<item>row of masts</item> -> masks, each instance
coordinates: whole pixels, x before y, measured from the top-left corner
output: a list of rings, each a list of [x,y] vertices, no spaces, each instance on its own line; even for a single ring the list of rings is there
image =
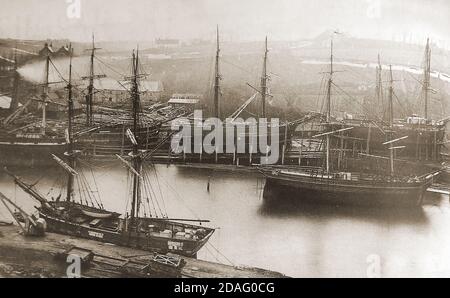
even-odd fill
[[[105,75],[96,75],[94,67],[95,54],[97,50],[102,49],[95,46],[95,40],[92,35],[92,48],[87,50],[90,51],[90,58],[89,75],[81,78],[88,81],[87,92],[85,104],[86,108],[86,126],[89,127],[93,125],[93,106],[95,91],[94,84],[94,80],[105,77]],[[219,29],[217,26],[216,38],[217,48],[216,46],[214,85],[213,110],[213,116],[217,118],[221,118],[220,100],[221,98],[221,83],[222,77],[220,73],[220,48]],[[424,101],[424,118],[428,119],[428,103],[430,86],[431,60],[431,48],[428,38],[426,47],[425,56],[424,77],[423,79],[422,90]],[[267,118],[266,104],[266,100],[268,93],[268,88],[267,84],[269,77],[267,72],[268,48],[268,42],[266,36],[262,72],[260,84],[260,88],[258,92],[261,96],[261,110],[260,114],[262,118]],[[46,105],[48,100],[50,57],[48,54],[45,63],[45,72],[43,88],[44,90],[42,97],[42,134],[45,134],[46,124]],[[333,82],[334,67],[333,62],[333,40],[331,40],[330,73],[327,90],[326,117],[327,121],[331,121],[331,90]],[[378,64],[376,74],[376,95],[378,102],[383,109],[384,103],[382,76],[382,68],[380,56],[378,54]],[[387,121],[391,116],[389,111],[387,117],[381,117]],[[390,110],[390,105],[388,102],[388,110]]]
[[[424,101],[424,116],[425,120],[428,120],[428,98],[431,82],[430,80],[431,76],[431,53],[430,40],[427,38],[426,50],[425,48],[424,76],[422,89]],[[389,139],[388,144],[394,143],[398,140],[393,140],[394,114],[394,107],[393,103],[394,99],[394,82],[392,69],[392,65],[389,65],[389,77],[388,100],[388,104],[387,119],[389,127],[389,131],[388,135]],[[333,39],[332,37],[330,47],[330,69],[327,87],[326,104],[325,106],[326,124],[330,124],[331,120],[331,104],[334,69],[334,64]],[[384,100],[382,78],[382,68],[380,56],[378,54],[378,64],[376,70],[376,78],[377,82],[376,87],[376,96],[381,107],[383,107]],[[330,135],[334,132],[324,133],[326,138],[325,143],[325,170],[328,175],[330,172]],[[390,171],[391,175],[394,175],[394,159],[395,151],[398,147],[392,146],[394,147],[388,148],[390,157]],[[385,114],[383,111],[383,119],[386,120],[384,116]]]
[[[130,223],[132,227],[135,219],[139,214],[139,208],[141,200],[141,181],[142,159],[140,155],[138,138],[139,126],[140,100],[139,89],[139,85],[138,81],[140,77],[139,70],[139,52],[135,53],[133,50],[132,59],[132,75],[130,78],[132,85],[131,91],[132,101],[133,127],[134,140],[133,144],[133,148],[131,156],[132,160],[131,162],[133,177],[132,202],[130,218]],[[73,122],[74,111],[73,106],[72,63],[73,51],[70,45],[69,72],[69,78],[67,83],[68,95],[68,125],[66,137],[67,139],[67,152],[65,153],[70,169],[75,167],[75,153],[73,146]],[[66,199],[69,203],[72,199],[74,182],[74,175],[72,172],[68,172],[67,183],[67,194]],[[96,48],[94,46],[92,52],[94,52]]]
[[[94,68],[94,60],[96,50],[101,49],[95,46],[95,40],[93,35],[91,48],[89,76],[82,78],[89,80],[86,99],[86,125],[91,126],[93,122],[94,79],[99,78],[104,76],[95,75]],[[134,136],[137,136],[139,121],[139,92],[138,87],[139,69],[138,65],[139,61],[139,56],[133,53],[133,74],[131,78],[132,84],[133,112],[133,130]],[[221,88],[220,83],[221,79],[220,68],[220,48],[219,29],[217,26],[217,44],[215,62],[214,105],[214,109],[213,113],[215,117],[220,118],[220,100]],[[261,96],[261,116],[266,119],[266,99],[268,88],[267,84],[268,80],[267,66],[268,54],[268,42],[266,37],[262,72],[259,92]],[[430,70],[431,51],[429,40],[427,40],[425,59],[423,90],[424,95],[425,107],[424,113],[426,120],[428,115],[428,95],[430,88]],[[330,54],[330,68],[327,91],[326,102],[326,122],[331,123],[331,103],[334,67],[333,39],[331,39]],[[47,55],[45,66],[44,88],[42,110],[42,133],[45,134],[46,122],[46,104],[48,99],[49,85],[49,77],[50,57]],[[69,82],[68,86],[69,92],[69,132],[68,139],[69,147],[72,147],[72,126],[71,117],[73,117],[73,105],[71,80],[72,74],[72,51],[70,58]],[[390,79],[388,109],[388,121],[391,132],[392,130],[394,119],[393,99],[394,95],[392,69],[390,65]],[[380,56],[378,56],[377,79],[377,84],[376,91],[379,102],[383,102],[382,77],[382,68]],[[133,188],[133,206],[136,206],[132,212],[131,216],[138,214],[138,210],[139,183],[138,177],[135,178],[136,182]],[[330,173],[330,134],[326,134],[326,172]],[[139,158],[137,158],[133,161],[136,172],[140,171]],[[133,146],[133,156],[139,156],[137,144]],[[72,149],[69,148],[68,156],[73,155]],[[72,192],[68,190],[68,198]],[[392,156],[393,150],[390,150]]]
[[[216,49],[215,60],[214,83],[213,107],[212,116],[219,119],[224,115],[221,115],[220,101],[221,93],[221,87],[220,82],[222,79],[220,72],[220,54],[221,50],[220,47],[219,28],[217,25],[216,34]],[[268,84],[269,78],[267,70],[268,54],[268,39],[266,35],[265,39],[265,43],[263,63],[262,73],[260,83],[260,89],[256,91],[261,95],[261,109],[260,114],[261,118],[267,118],[266,105],[266,99],[268,95]]]
[[[106,75],[96,75],[94,69],[94,62],[95,54],[97,50],[102,49],[95,46],[94,34],[92,37],[92,48],[87,50],[91,52],[90,57],[89,75],[81,78],[84,80],[88,80],[87,92],[85,104],[86,108],[86,126],[89,127],[93,125],[93,106],[95,90],[94,89],[94,80],[97,79],[104,78]],[[45,135],[46,133],[47,120],[46,113],[46,106],[48,102],[49,98],[49,87],[51,83],[49,80],[50,72],[50,67],[51,61],[50,54],[47,54],[45,61],[43,88],[42,99],[38,101],[41,102],[42,110],[41,135]],[[73,54],[71,51],[70,55],[70,59],[72,59]],[[72,67],[72,62],[70,62],[70,67]],[[17,60],[15,60],[15,64],[17,64]],[[70,72],[69,76],[73,75]],[[72,52],[73,50],[71,47],[70,49]]]

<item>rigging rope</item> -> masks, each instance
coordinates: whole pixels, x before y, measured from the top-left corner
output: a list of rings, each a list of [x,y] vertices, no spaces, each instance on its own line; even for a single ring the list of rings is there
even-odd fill
[[[212,243],[208,241],[207,244],[208,244],[220,255],[234,267],[235,266],[232,261],[228,258],[215,247]]]
[[[122,78],[126,76],[126,75],[115,69],[111,66],[98,57],[96,56],[94,56],[94,60],[95,59],[106,67],[112,71],[116,74],[118,74],[121,78],[122,76]]]
[[[174,194],[175,194],[175,198],[179,200],[186,208],[187,209],[191,212],[192,215],[198,219],[200,219],[200,217],[190,208],[188,204],[186,204],[174,187],[169,183],[168,183],[166,179],[162,178],[161,179],[166,186],[171,189]]]
[[[357,99],[341,88],[336,84],[337,83],[332,82],[333,86],[337,87],[336,88],[347,96],[348,96],[349,100],[350,99],[356,100],[354,101],[362,108],[363,112],[366,116],[369,116],[370,114],[370,112],[368,112],[366,107],[357,100],[359,99]],[[378,121],[382,121],[377,115],[373,115]]]
[[[167,209],[165,204],[165,200],[164,200],[162,191],[161,186],[159,180],[158,174],[155,166],[153,164],[152,167],[154,171],[154,173],[158,188],[160,195],[162,199],[163,208],[166,215],[167,218]]]

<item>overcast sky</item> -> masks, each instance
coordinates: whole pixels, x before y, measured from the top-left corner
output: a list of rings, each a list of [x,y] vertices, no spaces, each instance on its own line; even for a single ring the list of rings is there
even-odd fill
[[[37,39],[54,38],[67,38],[79,41],[88,40],[93,30],[99,40],[110,41],[116,40],[149,41],[157,37],[190,39],[195,38],[211,39],[213,35],[215,24],[219,24],[226,39],[243,40],[261,40],[267,33],[272,39],[283,40],[292,40],[312,37],[326,30],[338,29],[353,36],[386,39],[391,39],[395,37],[414,38],[423,41],[424,37],[429,36],[436,40],[450,40],[450,1],[446,0],[13,0],[0,0],[0,37]],[[80,18],[75,11],[69,2],[81,1]]]

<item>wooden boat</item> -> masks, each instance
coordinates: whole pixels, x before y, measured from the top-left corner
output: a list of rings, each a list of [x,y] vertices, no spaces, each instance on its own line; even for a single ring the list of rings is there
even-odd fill
[[[359,156],[365,158],[373,158],[383,160],[389,160],[389,170],[377,176],[366,171],[354,172],[343,169],[342,164],[344,146],[339,152],[339,161],[337,167],[333,167],[331,152],[332,137],[342,137],[343,132],[352,131],[354,127],[347,127],[334,130],[335,128],[331,122],[331,88],[333,84],[333,43],[331,43],[331,70],[329,76],[326,100],[326,118],[323,124],[325,131],[312,137],[323,139],[325,158],[322,168],[290,168],[282,167],[274,170],[268,167],[262,167],[261,171],[266,176],[266,184],[264,190],[264,197],[268,200],[272,199],[291,198],[300,201],[326,202],[336,204],[350,204],[380,206],[392,205],[411,206],[420,206],[425,192],[432,183],[434,178],[439,174],[440,170],[422,174],[410,173],[406,175],[395,172],[394,165],[395,150],[405,148],[405,146],[397,146],[398,143],[407,137],[394,138],[393,131],[394,122],[393,115],[393,87],[392,68],[390,72],[389,105],[389,126],[390,132],[386,135],[387,141],[383,143],[384,151],[389,151],[389,158],[367,154],[360,153]]]
[[[65,140],[61,138],[39,138],[41,139],[31,138],[3,137],[0,140],[0,155],[1,157],[0,166],[37,167],[53,165],[55,164],[51,157],[51,154],[62,154],[65,152],[66,144]]]
[[[303,168],[305,169],[263,171],[266,181],[264,191],[266,201],[276,200],[281,197],[298,201],[312,203],[329,203],[339,205],[343,204],[348,205],[377,206],[381,207],[390,206],[420,206],[427,188],[431,186],[438,172],[434,173],[430,173],[425,176],[419,177],[410,176],[406,177],[377,176],[366,174],[361,175],[358,173],[326,173],[321,169]]]
[[[49,73],[50,65],[53,65],[48,55],[45,62],[45,75],[44,79],[42,99],[35,99],[40,102],[42,107],[42,119],[36,122],[28,123],[24,126],[20,125],[13,125],[14,121],[24,112],[31,103],[31,99],[21,106],[16,105],[5,119],[2,119],[2,132],[0,132],[0,154],[1,158],[0,165],[5,166],[20,166],[33,167],[54,165],[51,156],[52,153],[57,154],[61,154],[65,151],[66,145],[66,141],[63,134],[58,134],[51,130],[47,129],[47,116],[46,105],[48,101],[49,85],[54,82],[49,82]],[[14,85],[18,85],[18,81],[15,81]],[[17,66],[17,62],[15,62],[15,69]],[[16,75],[15,80],[19,80]]]
[[[143,205],[142,194],[149,194],[145,184],[148,180],[143,169],[143,161],[145,157],[146,151],[141,149],[142,144],[138,134],[134,134],[131,130],[126,130],[133,147],[129,162],[120,157],[129,170],[132,180],[131,213],[123,216],[117,213],[105,210],[99,198],[90,198],[91,189],[84,189],[84,200],[80,194],[79,202],[75,202],[74,189],[73,190],[75,176],[86,181],[82,174],[74,169],[76,152],[73,148],[72,117],[73,105],[71,90],[71,67],[70,65],[69,86],[68,152],[66,152],[67,162],[53,155],[55,160],[67,173],[67,188],[66,197],[64,201],[50,199],[43,196],[32,186],[25,183],[18,177],[6,170],[14,179],[15,183],[42,205],[38,208],[39,216],[47,221],[47,229],[52,232],[91,239],[109,243],[164,253],[170,252],[193,257],[206,243],[214,232],[214,229],[184,222],[208,222],[207,220],[185,219],[170,220],[165,213],[160,217],[142,215],[141,209]],[[132,80],[133,116],[134,120],[133,131],[139,132],[139,92],[138,85],[139,71],[138,57],[133,53],[132,67],[133,71]]]

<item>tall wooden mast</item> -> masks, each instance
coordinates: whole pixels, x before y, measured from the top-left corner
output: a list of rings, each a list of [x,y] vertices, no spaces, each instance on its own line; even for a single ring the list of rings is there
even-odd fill
[[[428,37],[425,51],[424,68],[424,74],[422,90],[423,94],[424,102],[424,118],[428,120],[428,103],[430,87],[431,83],[430,78],[431,80],[431,52],[430,41]]]
[[[390,65],[389,68],[390,77],[389,94],[389,107],[388,111],[389,119],[389,126],[390,128],[389,137],[391,141],[393,138],[393,130],[394,116],[393,103],[394,89],[393,85],[394,79],[393,81],[392,65]],[[390,153],[390,172],[392,176],[394,173],[394,149],[389,149]]]
[[[142,160],[139,154],[139,124],[140,102],[138,79],[139,75],[139,54],[138,50],[136,55],[133,50],[132,59],[132,88],[131,92],[132,98],[133,127],[133,132],[135,140],[132,141],[133,145],[132,156],[133,178],[132,200],[131,217],[131,226],[133,226],[135,219],[139,215],[140,197],[141,193],[140,192],[140,176],[142,164]]]
[[[214,93],[214,101],[213,106],[214,104],[213,116],[217,118],[220,118],[220,82],[221,78],[219,66],[220,53],[219,32],[219,27],[217,26],[216,36],[217,38],[217,44],[215,62],[215,72]]]
[[[393,101],[394,92],[393,85],[393,80],[392,65],[390,65],[389,68],[390,76],[389,95],[389,107],[388,111],[389,121],[389,126],[392,130],[394,118]]]
[[[18,68],[17,49],[17,44],[16,47],[14,51],[14,72],[13,85],[12,96],[12,100],[10,108],[10,111],[13,112],[18,108],[19,101],[18,100],[18,92],[19,78],[19,74],[17,70]]]
[[[260,89],[261,87],[262,111],[262,118],[266,118],[266,104],[267,86],[267,82],[268,78],[267,73],[267,66],[268,50],[268,46],[267,37],[266,35],[265,42],[265,50],[263,63],[263,67],[261,79],[261,84]]]
[[[95,51],[101,49],[95,47],[95,42],[94,33],[92,36],[92,48],[90,49],[91,53],[90,58],[90,63],[89,76],[87,77],[82,78],[84,79],[88,78],[87,79],[89,80],[88,89],[88,93],[86,96],[86,125],[90,127],[93,123],[93,111],[94,89],[94,79],[96,78],[105,77],[103,76],[96,76],[94,70],[94,65]]]
[[[71,44],[69,48],[70,53],[68,54],[70,55],[69,62],[70,60],[69,69],[69,78],[67,87],[68,91],[68,125],[67,140],[67,144],[68,150],[66,154],[68,159],[69,166],[73,169],[75,165],[75,161],[73,147],[73,131],[72,122],[74,114],[74,110],[72,92],[72,60],[73,52]],[[67,193],[66,200],[70,202],[72,198],[73,190],[73,184],[74,178],[72,173],[68,173]]]
[[[330,70],[328,84],[327,90],[326,107],[326,123],[329,124],[331,120],[331,90],[333,82],[333,76],[334,72],[333,65],[333,39],[331,39],[331,41]],[[328,133],[326,136],[326,173],[330,173],[330,136]]]
[[[46,131],[46,107],[48,98],[49,86],[49,73],[50,61],[50,57],[49,53],[47,53],[45,65],[44,85],[44,91],[42,97],[43,97],[42,102],[42,134],[45,135]]]
[[[376,93],[377,103],[379,106],[381,118],[385,118],[385,114],[384,105],[385,107],[383,92],[382,73],[383,71],[381,61],[380,54],[378,54],[378,64],[376,70]]]

